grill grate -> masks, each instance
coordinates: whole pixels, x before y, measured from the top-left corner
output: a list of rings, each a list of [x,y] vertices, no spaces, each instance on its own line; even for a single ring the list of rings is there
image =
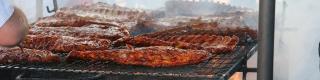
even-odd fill
[[[219,79],[228,79],[235,71],[241,67],[241,62],[244,61],[244,57],[250,55],[252,55],[256,50],[256,46],[254,43],[253,45],[245,46],[237,46],[236,50],[235,51],[231,53],[219,54],[214,54],[212,58],[210,60],[197,64],[171,68],[154,68],[139,66],[134,66],[122,65],[111,62],[96,62],[80,61],[58,63],[46,64],[36,64],[22,63],[16,64],[18,63],[6,64],[0,64],[0,68],[3,69],[21,70],[40,71],[62,72],[83,73],[94,73],[101,74],[116,75],[139,76],[165,77],[171,77],[188,78],[192,78]]]

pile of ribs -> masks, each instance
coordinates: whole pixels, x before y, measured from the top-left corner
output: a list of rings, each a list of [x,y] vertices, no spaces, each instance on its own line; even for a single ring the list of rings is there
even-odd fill
[[[64,8],[58,10],[57,13],[68,14],[74,14],[78,16],[87,17],[96,18],[94,19],[103,20],[110,20],[124,22],[129,21],[133,21],[140,18],[140,17],[144,17],[148,15],[143,11],[141,11],[137,9],[128,8],[119,6],[117,5],[113,5],[105,3],[102,3],[101,2],[97,3],[88,5],[81,5],[72,7],[68,7]]]
[[[54,15],[42,18],[35,22],[35,25],[45,27],[67,26],[79,27],[88,24],[94,24],[113,25],[118,25],[116,24],[127,25],[125,26],[120,26],[123,27],[127,28],[129,27],[131,23],[135,23],[137,20],[146,18],[148,16],[147,15],[144,11],[140,11],[136,9],[127,8],[118,6],[116,5],[112,5],[105,3],[95,3],[97,4],[86,5],[82,5],[71,7],[67,7],[59,9],[58,9]]]
[[[137,35],[133,35],[129,33],[128,26],[121,22],[134,22],[146,14],[145,13],[122,7],[109,5],[104,3],[98,3],[91,5],[84,5],[60,9],[53,15],[39,19],[30,29],[26,37],[20,45],[23,48],[0,49],[0,63],[15,63],[19,62],[36,63],[50,63],[54,62],[58,63],[63,61],[59,58],[66,57],[66,62],[72,62],[77,60],[92,61],[110,61],[118,64],[129,65],[153,67],[172,67],[196,64],[210,59],[213,54],[231,54],[238,45],[245,44],[249,36],[256,40],[256,31],[246,28],[222,28],[216,27],[217,23],[211,23],[205,24],[192,22],[185,25],[179,25],[174,28],[161,31]],[[57,56],[61,53],[67,53],[67,56]]]
[[[104,25],[117,26],[121,27],[121,25],[120,25],[115,22],[109,21],[105,21],[97,20],[93,18],[89,17],[84,17],[78,16],[74,14],[66,14],[62,13],[58,13],[52,16],[42,18],[38,20],[35,24],[36,26],[43,27],[55,27],[64,26],[75,27],[79,27],[90,24],[99,24]]]

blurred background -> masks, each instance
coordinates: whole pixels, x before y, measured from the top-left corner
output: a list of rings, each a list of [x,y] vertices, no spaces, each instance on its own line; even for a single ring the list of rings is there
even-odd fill
[[[199,14],[203,14],[203,12],[212,13],[219,13],[229,11],[236,8],[240,8],[249,10],[253,11],[257,11],[258,9],[257,0],[57,0],[59,9],[60,8],[65,7],[69,7],[77,5],[81,5],[90,4],[94,3],[101,2],[112,4],[115,4],[119,6],[133,8],[140,9],[161,10],[168,10],[165,8],[171,9],[171,7],[176,8],[181,10],[180,13],[187,13],[194,14],[192,13]],[[34,22],[35,21],[40,17],[49,16],[53,14],[54,13],[48,13],[46,9],[47,5],[50,9],[53,9],[53,0],[27,0],[29,1],[21,0],[11,0],[12,3],[16,6],[22,9],[28,16],[27,16],[30,22]],[[178,5],[184,4],[188,4],[189,3],[198,3],[193,5],[195,6],[189,6],[190,7],[194,7],[192,10],[192,8],[188,8],[188,6],[177,6]],[[186,11],[192,11],[190,12],[183,12],[183,9],[191,9]],[[171,5],[169,4],[166,5],[166,2],[170,1],[173,3]],[[204,12],[193,11],[196,10],[200,10]],[[180,2],[175,2],[175,1],[179,1]],[[185,2],[186,3],[181,3],[181,2]],[[199,9],[194,9],[194,8],[198,8]]]

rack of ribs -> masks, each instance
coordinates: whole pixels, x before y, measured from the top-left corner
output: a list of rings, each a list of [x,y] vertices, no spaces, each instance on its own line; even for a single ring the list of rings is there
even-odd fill
[[[209,50],[209,51],[214,53],[229,52],[233,51],[234,49],[237,45],[239,41],[239,38],[236,36],[226,36],[208,35],[180,35],[176,36],[168,36],[160,38],[158,39],[171,42],[178,42],[176,41],[188,43],[196,45],[199,45]]]
[[[56,63],[60,62],[60,57],[57,55],[52,53],[52,52],[45,50],[41,50],[29,49],[23,48],[23,53],[20,48],[16,47],[14,48],[4,49],[0,49],[0,63],[18,63],[22,62],[31,63]]]
[[[30,28],[29,33],[29,34],[34,35],[53,35],[70,36],[80,38],[95,38],[104,39],[108,39],[112,41],[116,40],[123,37],[127,37],[130,36],[130,35],[127,29],[116,27],[102,25],[90,24],[92,25],[87,25],[84,27],[34,27]]]
[[[138,11],[130,11],[130,12],[123,10],[111,9],[113,10],[103,9],[93,9],[89,10],[85,9],[79,10],[74,9],[71,9],[67,10],[61,10],[56,12],[60,14],[72,15],[76,15],[81,17],[85,17],[92,18],[103,21],[112,21],[121,22],[128,21],[128,22],[137,20],[141,17],[145,17],[142,15],[146,15],[145,13],[141,13]],[[103,13],[100,13],[101,12]],[[105,12],[107,13],[104,13]]]
[[[140,47],[157,46],[169,46],[184,49],[203,50],[210,51],[208,52],[214,53],[218,53],[231,52],[235,50],[235,46],[236,47],[239,40],[237,36],[231,36],[233,37],[226,36],[222,36],[210,35],[212,36],[206,35],[181,35],[179,36],[171,36],[158,39],[146,37],[147,36],[138,36],[122,39],[120,39],[114,42],[113,45],[114,47],[123,46],[127,44],[132,45],[136,47]]]
[[[126,27],[124,26],[119,23],[112,21],[100,20],[93,18],[87,17],[83,17],[72,14],[56,13],[55,15],[42,18],[37,21],[36,21],[35,25],[39,27],[64,27],[62,26],[67,27],[80,27],[91,24],[95,24],[111,26],[120,27]]]
[[[158,46],[170,46],[183,49],[194,49],[196,50],[203,49],[203,47],[187,43],[179,41],[171,42],[158,39],[151,38],[143,36],[134,36],[136,37],[122,38],[118,40],[113,42],[113,47],[117,47],[127,45],[127,44],[137,47],[141,47]]]
[[[89,21],[93,19],[88,18],[84,18],[70,15],[62,16],[62,15],[60,16],[51,16],[42,18],[37,21],[36,21],[35,25],[41,27],[56,27],[65,26],[76,27],[80,27],[87,24],[91,24],[90,23]]]
[[[57,13],[69,14],[70,15],[75,15],[83,17],[88,17],[101,20],[110,20],[122,22],[127,21],[134,21],[140,18],[141,17],[145,17],[146,15],[147,14],[136,9],[132,9],[118,6],[116,5],[112,5],[104,3],[95,3],[97,4],[85,5],[81,5],[72,7],[68,7],[62,8],[57,11]]]
[[[206,35],[204,34],[211,35],[215,35],[230,36],[235,35],[240,37],[241,36],[245,33],[248,33],[250,36],[252,33],[252,37],[255,37],[256,35],[256,31],[248,28],[241,28],[239,27],[235,28],[231,28],[225,27],[227,28],[219,27],[209,28],[209,29],[201,27],[193,26],[181,26],[183,27],[179,27],[167,30],[157,32],[146,34],[143,35],[145,36],[152,37],[152,38],[165,36],[168,35],[168,36],[175,35]]]
[[[239,44],[244,45],[242,44],[246,44],[247,39],[251,39],[256,41],[257,39],[257,32],[254,30],[247,28],[222,28],[218,27],[210,29],[203,29],[198,27],[186,26],[184,27],[180,27],[168,30],[157,32],[147,34],[139,35],[140,36],[146,36],[152,38],[160,39],[166,37],[174,36],[187,35],[211,35],[228,36],[235,36],[239,37]]]
[[[74,50],[78,51],[93,50],[104,50],[108,49],[111,43],[111,41],[107,39],[103,39],[85,38],[77,38],[65,36],[41,35],[28,35],[22,43],[22,47],[27,48],[34,49],[49,50],[55,52],[62,52],[60,53],[69,52]]]
[[[180,66],[199,63],[203,61],[208,60],[211,56],[212,55],[207,52],[202,50],[200,50],[180,49],[172,47],[164,46],[154,46],[150,47],[144,47],[132,49],[133,50],[127,49],[108,50],[90,51],[74,51],[70,52],[67,58],[67,61],[79,60],[100,61],[111,61],[115,62],[119,64],[132,65],[144,66],[153,67],[171,67]]]

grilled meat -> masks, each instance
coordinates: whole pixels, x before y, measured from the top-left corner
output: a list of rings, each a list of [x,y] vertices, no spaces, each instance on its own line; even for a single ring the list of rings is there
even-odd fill
[[[56,55],[49,51],[45,50],[41,50],[29,49],[23,48],[23,53],[20,48],[16,47],[17,48],[4,49],[0,49],[0,63],[18,63],[22,62],[31,63],[45,63],[60,62],[60,59],[58,55]]]
[[[61,14],[75,15],[83,17],[88,17],[100,20],[111,20],[121,22],[134,21],[140,18],[141,17],[146,17],[146,13],[138,11],[137,9],[133,9],[122,7],[116,5],[112,5],[104,3],[95,3],[97,4],[86,5],[82,5],[71,7],[62,8],[57,11],[57,13]]]
[[[159,39],[151,38],[149,38],[145,36],[138,36],[124,39],[116,41],[113,43],[114,47],[120,46],[124,46],[125,44],[129,44],[137,47],[156,46],[170,46],[183,49],[203,50],[206,50],[212,53],[217,53],[232,52],[235,48],[239,40],[237,36],[231,36],[233,37],[226,36],[222,36],[210,35],[212,36],[206,35],[180,35],[178,36],[169,36],[163,37]]]
[[[88,50],[105,50],[109,48],[111,42],[109,41],[111,40],[103,39],[85,38],[77,38],[65,36],[56,36],[32,35],[28,35],[24,41],[23,40],[22,46],[25,48],[38,49],[42,49],[49,50],[55,52],[69,52],[73,50],[81,51]]]
[[[225,52],[229,52],[233,51],[239,41],[239,38],[236,36],[228,37],[230,36],[225,36],[207,35],[180,35],[176,36],[168,36],[160,38],[159,39],[166,41],[172,42],[176,42],[178,41],[182,42],[189,43],[196,45],[200,45],[211,52],[216,53]]]
[[[153,67],[170,67],[181,66],[191,64],[195,64],[203,61],[209,59],[211,55],[207,52],[202,50],[198,50],[180,49],[172,47],[164,46],[151,46],[153,47],[148,47],[136,48],[132,50],[126,49],[111,50],[95,51],[74,51],[70,52],[67,58],[68,61],[76,60],[80,59],[80,60],[101,61],[111,61],[115,62],[119,64],[134,65],[144,66]]]
[[[55,15],[47,17],[42,18],[38,20],[35,24],[36,26],[41,27],[82,27],[86,25],[93,24],[104,25],[108,26],[123,27],[123,26],[116,22],[110,21],[101,21],[93,18],[87,17],[83,17],[72,14],[66,14],[60,13],[56,13]]]
[[[244,45],[245,45],[247,40],[250,39],[253,41],[256,41],[257,39],[257,32],[254,30],[247,28],[226,28],[216,27],[208,29],[200,27],[188,26],[184,26],[186,27],[180,27],[168,30],[157,32],[147,34],[139,35],[140,36],[147,36],[147,37],[159,39],[165,37],[175,36],[184,35],[212,35],[227,36],[231,36],[235,35],[235,36],[239,37],[239,44]]]
[[[109,26],[101,25],[91,24],[93,25],[87,25],[84,27],[33,27],[29,30],[29,34],[34,35],[53,35],[70,36],[80,38],[93,38],[108,39],[113,41],[123,37],[127,37],[130,35],[127,29],[122,28],[118,27]]]
[[[183,42],[179,41],[171,42],[165,41],[158,39],[150,38],[143,36],[135,36],[137,37],[123,38],[118,40],[113,43],[113,46],[116,47],[123,46],[127,44],[128,44],[132,45],[136,47],[140,47],[157,46],[170,46],[183,49],[193,49],[197,50],[200,49],[204,49],[200,46],[199,46]]]
[[[87,24],[90,24],[90,20],[93,20],[89,18],[85,18],[74,16],[69,15],[67,16],[60,17],[58,16],[51,16],[42,18],[38,20],[35,24],[36,26],[41,27],[59,27],[63,26],[74,27],[79,27],[83,26]]]

